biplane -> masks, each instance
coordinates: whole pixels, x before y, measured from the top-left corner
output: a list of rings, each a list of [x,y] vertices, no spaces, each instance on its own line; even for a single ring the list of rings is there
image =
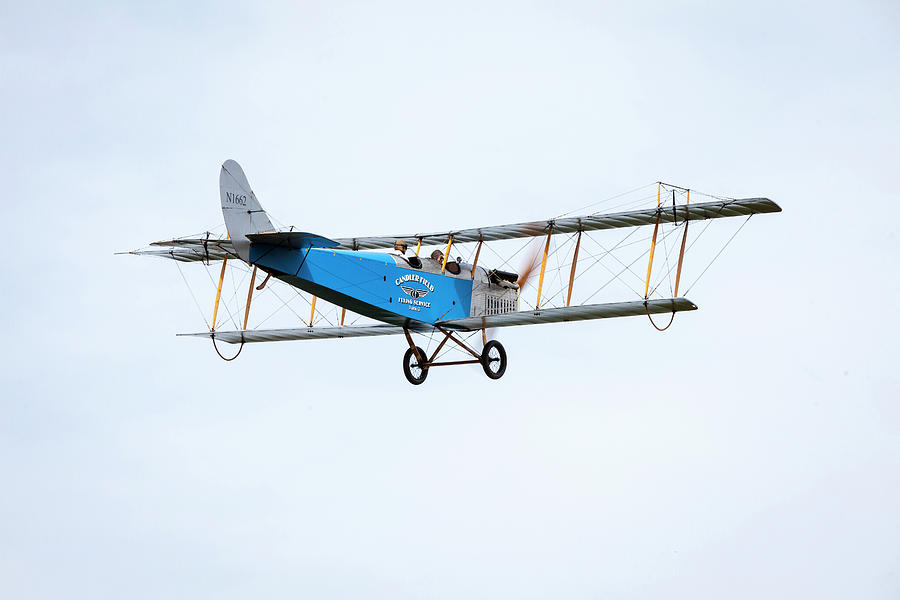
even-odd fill
[[[501,379],[507,368],[507,354],[502,344],[487,333],[505,327],[646,315],[657,329],[665,330],[678,312],[697,310],[697,305],[679,294],[689,223],[782,211],[777,204],[766,198],[733,199],[709,196],[710,201],[691,203],[690,189],[655,181],[655,205],[635,210],[561,217],[540,221],[430,233],[332,239],[319,234],[275,226],[262,207],[237,161],[227,160],[220,170],[220,200],[227,235],[216,237],[209,233],[157,242],[132,254],[163,256],[180,262],[201,262],[208,266],[221,261],[212,319],[207,331],[184,335],[210,338],[222,359],[234,360],[247,343],[274,341],[402,335],[407,345],[402,361],[404,375],[411,384],[422,384],[433,366],[479,365],[490,379]],[[636,260],[605,269],[616,277],[629,272],[644,285],[630,286],[637,299],[597,303],[572,303],[573,288],[584,273],[584,256],[601,265],[615,250],[637,242],[624,240],[589,249],[585,243],[592,232],[646,230],[650,242]],[[295,293],[309,295],[310,320],[300,319],[302,327],[247,328],[253,294],[265,289],[271,278],[286,283]],[[228,312],[235,329],[220,329],[218,318],[227,264],[242,266],[250,279],[242,321],[238,309]],[[508,260],[490,266],[483,249],[521,239],[532,247],[523,267],[514,272]],[[651,286],[657,248],[666,243],[665,274],[669,281],[668,295],[661,284]],[[316,326],[318,300],[340,311],[328,326]],[[557,261],[556,293],[548,294],[551,256]],[[241,345],[234,357],[224,357],[216,342]],[[533,305],[522,295],[527,285],[532,286],[537,272],[536,296]],[[645,278],[631,268],[643,257],[648,258]],[[464,355],[459,361],[443,359],[450,346]],[[662,328],[653,321],[653,315],[670,314],[669,324]],[[431,336],[427,350],[416,344],[413,335]],[[344,324],[349,312],[370,322]],[[683,232],[680,244],[663,242],[668,235]],[[468,247],[468,259],[450,256],[460,247]],[[562,237],[566,244],[551,244]]]

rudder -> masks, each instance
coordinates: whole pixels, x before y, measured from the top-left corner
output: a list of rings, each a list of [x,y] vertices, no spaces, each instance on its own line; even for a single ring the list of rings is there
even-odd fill
[[[229,159],[223,163],[220,174],[220,198],[225,224],[235,250],[239,257],[249,263],[249,250],[250,242],[246,235],[250,234],[274,231],[274,227],[260,204],[251,188],[242,168],[236,161]]]

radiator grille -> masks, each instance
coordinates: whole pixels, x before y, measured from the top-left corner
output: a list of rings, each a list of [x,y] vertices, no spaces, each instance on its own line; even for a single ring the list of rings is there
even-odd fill
[[[493,315],[502,314],[516,311],[516,302],[515,298],[508,298],[485,295],[485,315]]]

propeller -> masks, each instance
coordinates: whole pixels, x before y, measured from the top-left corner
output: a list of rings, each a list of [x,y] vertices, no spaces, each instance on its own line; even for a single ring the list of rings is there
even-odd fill
[[[540,258],[542,254],[541,249],[542,245],[538,239],[531,243],[531,247],[526,253],[521,267],[519,271],[519,277],[517,283],[520,289],[523,289],[530,277],[541,262]]]

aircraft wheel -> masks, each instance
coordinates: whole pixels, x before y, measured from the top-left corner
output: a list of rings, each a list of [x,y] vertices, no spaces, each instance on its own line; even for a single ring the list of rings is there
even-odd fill
[[[428,373],[428,367],[421,367],[415,353],[410,347],[403,356],[403,367],[404,375],[411,384],[418,385],[424,382]],[[420,356],[425,357],[427,356],[423,350],[417,346],[417,349]]]
[[[497,340],[490,340],[485,345],[482,352],[480,360],[485,373],[490,379],[498,379],[502,377],[505,372],[507,365],[507,356],[504,348]]]

